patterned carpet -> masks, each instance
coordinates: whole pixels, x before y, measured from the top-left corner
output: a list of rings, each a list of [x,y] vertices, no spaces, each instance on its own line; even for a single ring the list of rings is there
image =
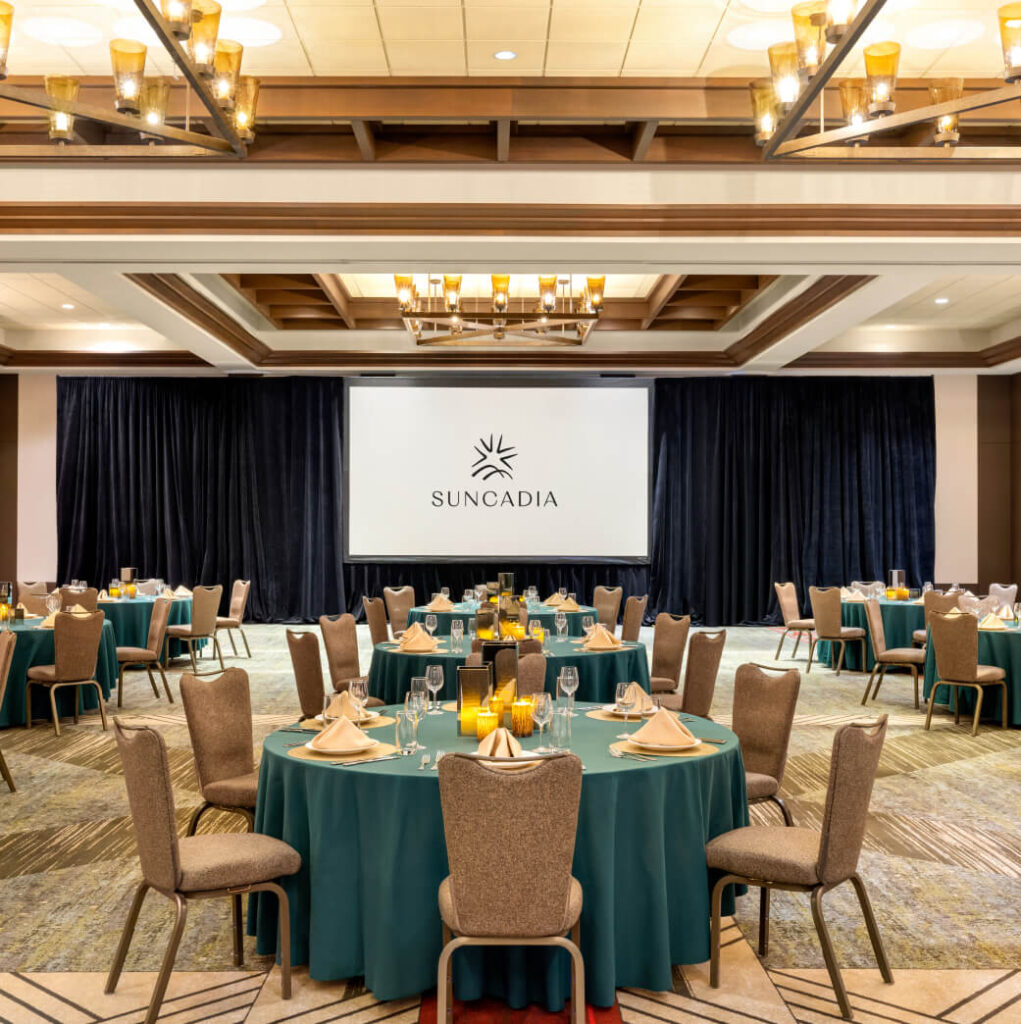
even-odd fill
[[[875,709],[890,713],[890,728],[879,771],[861,866],[896,977],[895,986],[879,984],[863,924],[851,893],[838,890],[826,896],[831,931],[859,1020],[911,1024],[1003,1024],[1021,1021],[1021,755],[1021,733],[984,726],[975,739],[940,711],[929,734],[912,705],[909,682],[889,675]],[[146,902],[118,995],[104,996],[101,988],[138,874],[124,786],[113,738],[90,715],[56,739],[48,727],[0,731],[0,742],[19,788],[13,796],[0,788],[0,1022],[141,1020],[170,923],[169,902],[153,898]],[[839,1016],[829,988],[806,897],[778,892],[773,895],[770,952],[762,963],[755,955],[757,897],[742,899],[727,935],[722,989],[708,990],[702,965],[678,970],[673,993],[619,992],[623,1021],[823,1022]],[[229,912],[225,901],[193,903],[163,1018],[172,1021],[408,1022],[418,1019],[418,1002],[379,1004],[357,981],[321,986],[299,973],[294,1001],[282,1004],[269,959],[255,957],[249,941],[245,972],[232,969]],[[842,722],[862,719],[863,675],[815,667],[803,681],[783,792],[798,824],[817,825],[822,811],[833,731]],[[257,744],[268,731],[295,718],[296,701],[282,626],[254,626],[248,631],[255,658],[228,660],[247,668],[251,677]],[[199,798],[181,705],[155,699],[143,673],[128,673],[123,715],[158,726],[167,741],[181,827]],[[777,633],[763,628],[731,628],[714,704],[714,718],[728,724],[734,669],[744,661],[772,662]],[[242,827],[240,820],[209,814],[202,831]],[[369,661],[368,635],[359,627],[363,669]],[[756,819],[774,821],[771,812],[754,810]],[[175,695],[180,665],[169,674]]]

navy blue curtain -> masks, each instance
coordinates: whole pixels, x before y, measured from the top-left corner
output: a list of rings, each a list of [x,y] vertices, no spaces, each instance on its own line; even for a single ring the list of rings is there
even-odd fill
[[[508,568],[544,592],[563,584],[587,598],[598,583],[621,584],[627,594],[650,594],[650,611],[688,612],[707,625],[776,620],[772,581],[793,579],[804,597],[808,586],[884,577],[888,568],[904,568],[913,585],[933,577],[935,453],[932,378],[735,378],[658,380],[654,400],[652,558],[647,567],[606,563],[530,565],[343,563],[343,381],[339,378],[293,378],[258,380],[62,378],[58,390],[58,488],[59,576],[105,583],[125,564],[175,583],[223,583],[226,595],[234,577],[252,578],[251,616],[261,621],[300,621],[346,609],[360,615],[362,594],[378,594],[386,584],[411,583],[422,598],[446,584],[455,593]]]

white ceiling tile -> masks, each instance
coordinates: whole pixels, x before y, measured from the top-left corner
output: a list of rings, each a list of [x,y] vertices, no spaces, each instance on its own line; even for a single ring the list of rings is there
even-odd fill
[[[496,60],[492,55],[498,48],[494,42],[469,41],[467,46],[469,71],[476,73],[481,69],[487,69],[495,74],[520,75],[537,73],[541,75],[545,55],[546,45],[544,41],[507,39],[501,40],[499,48],[513,50],[518,56],[514,61]],[[531,70],[522,70],[526,68],[534,69],[538,67],[538,72]]]
[[[626,41],[589,43],[583,46],[574,43],[550,40],[547,53],[547,69],[553,73],[563,73],[568,70],[582,70],[595,74],[604,74],[606,69],[615,69],[609,72],[612,76],[617,74],[623,62],[627,45]]]
[[[396,75],[422,75],[435,74],[456,76],[466,74],[466,67],[463,42],[440,40],[426,44],[415,41],[389,41],[385,44],[392,73]]]
[[[635,15],[633,10],[625,7],[613,8],[580,8],[554,6],[550,26],[550,39],[575,42],[626,42],[630,35]]]
[[[518,10],[493,7],[468,7],[464,10],[468,38],[480,40],[501,40],[514,38],[520,40],[546,40],[550,13],[544,8],[526,8]]]
[[[387,66],[384,48],[378,37],[374,40],[344,41],[315,41],[307,46],[308,58],[316,75],[339,76],[353,74],[362,74],[378,70],[387,71]]]
[[[463,23],[461,9],[449,7],[405,7],[384,7],[379,10],[379,19],[384,39],[389,46],[390,40],[404,40],[420,42],[440,40],[463,40]]]
[[[659,74],[690,77],[695,75],[700,64],[703,50],[699,47],[690,45],[682,40],[673,40],[656,42],[633,40],[628,48],[623,70],[632,72],[641,71],[650,72],[654,70]]]
[[[378,23],[375,11],[371,6],[349,6],[332,9],[310,6],[292,6],[290,10],[298,34],[306,44],[323,40],[344,39],[374,39],[379,37]]]

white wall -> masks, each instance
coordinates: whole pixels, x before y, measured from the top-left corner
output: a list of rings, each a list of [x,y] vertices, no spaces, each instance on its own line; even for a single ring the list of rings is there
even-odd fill
[[[977,375],[935,375],[936,445],[935,533],[935,580],[945,583],[973,583],[978,581],[978,426]]]
[[[18,393],[18,501],[17,524],[17,579],[22,580],[56,580],[57,566],[56,447],[56,375],[20,375]]]

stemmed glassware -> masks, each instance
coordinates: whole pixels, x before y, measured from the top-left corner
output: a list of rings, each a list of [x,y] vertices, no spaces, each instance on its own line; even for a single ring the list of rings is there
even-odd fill
[[[566,599],[568,592],[566,587],[559,587],[557,592],[561,599]]]
[[[462,603],[470,608],[474,597],[474,592],[471,590],[465,590],[462,595]]]
[[[425,626],[431,637],[434,633],[438,624],[437,616],[433,613],[428,613],[425,618]]]
[[[578,670],[576,666],[569,665],[562,668],[559,677],[559,688],[564,694],[567,699],[567,714],[571,717],[575,717],[573,706],[574,702],[573,697],[579,686],[579,679]]]
[[[437,696],[442,689],[444,684],[444,673],[443,666],[438,664],[432,664],[427,667],[426,672],[426,684],[431,697],[431,707],[427,714],[432,716],[441,715],[442,713],[438,703]]]
[[[50,614],[54,614],[60,610],[61,602],[60,597],[58,593],[50,593],[46,598],[46,608]]]
[[[584,615],[582,618],[582,625],[583,631],[586,636],[590,635],[594,628],[595,623],[593,615]]]
[[[338,695],[334,692],[328,690],[324,695],[322,722],[324,730],[339,718],[339,705],[335,704],[336,699]]]
[[[566,636],[567,622],[567,616],[565,612],[557,611],[554,617],[555,626],[558,634],[558,638],[562,639]]]
[[[460,619],[453,619],[451,622],[451,648],[454,653],[459,653],[463,651],[464,620]]]
[[[405,698],[406,709],[414,715],[414,743],[413,750],[425,749],[418,742],[418,727],[421,719],[425,716],[427,707],[427,677],[412,677],[411,682],[411,688]]]
[[[440,593],[443,598],[449,599],[450,593],[450,587],[444,586],[440,588]]]
[[[534,721],[539,726],[539,735],[540,745],[534,749],[541,753],[548,752],[549,748],[543,745],[543,732],[545,728],[551,721],[553,710],[552,696],[547,692],[542,692],[534,696],[531,714]]]
[[[404,757],[412,754],[417,748],[417,715],[413,710],[406,708],[397,710],[396,719],[396,743]]]
[[[368,697],[368,691],[367,680],[364,678],[356,678],[351,680],[348,687],[351,698],[357,704],[360,721],[366,717],[365,705]]]
[[[635,701],[630,689],[630,682],[619,682],[616,687],[616,705],[624,714],[625,727],[628,720],[628,712],[634,705]]]

